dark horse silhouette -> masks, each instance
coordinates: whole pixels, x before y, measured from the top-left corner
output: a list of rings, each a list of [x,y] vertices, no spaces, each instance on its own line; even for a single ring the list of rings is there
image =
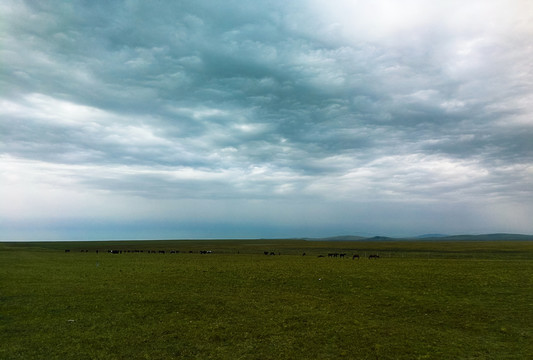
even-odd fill
[[[375,254],[371,254],[373,255],[369,255],[368,258],[369,259],[378,259],[379,257],[379,255]]]

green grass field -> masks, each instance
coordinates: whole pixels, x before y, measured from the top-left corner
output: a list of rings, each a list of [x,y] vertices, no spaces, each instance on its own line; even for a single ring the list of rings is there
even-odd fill
[[[533,359],[533,242],[407,242],[319,242],[296,240],[227,241],[165,241],[46,243],[0,243],[0,359]],[[331,252],[346,252],[346,259],[317,257]],[[106,254],[107,249],[121,249],[123,254]],[[380,254],[380,259],[368,260],[365,255]],[[149,254],[146,250],[164,250],[165,254]],[[199,250],[212,250],[212,254],[200,255]],[[359,260],[350,259],[355,252],[363,257]],[[276,256],[264,256],[263,251],[275,252]],[[168,250],[180,250],[171,255]]]

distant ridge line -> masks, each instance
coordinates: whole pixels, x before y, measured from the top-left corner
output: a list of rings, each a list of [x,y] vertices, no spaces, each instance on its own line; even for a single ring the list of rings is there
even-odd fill
[[[468,234],[456,235],[432,234],[427,234],[410,237],[398,237],[376,236],[369,237],[349,235],[345,235],[320,238],[307,238],[304,240],[315,241],[399,241],[403,240],[418,241],[485,241],[489,240],[498,241],[533,241],[533,235],[504,233],[491,233],[489,234],[467,235]]]

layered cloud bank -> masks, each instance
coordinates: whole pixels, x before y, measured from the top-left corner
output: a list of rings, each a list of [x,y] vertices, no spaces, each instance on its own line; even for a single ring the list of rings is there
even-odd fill
[[[431,232],[458,233],[518,232],[533,233],[533,79],[532,67],[533,7],[528,1],[486,1],[429,3],[422,1],[380,1],[225,2],[197,1],[184,4],[171,2],[34,2],[4,1],[0,6],[0,190],[2,197],[0,220],[4,238],[124,238],[322,236],[344,233],[406,235]]]

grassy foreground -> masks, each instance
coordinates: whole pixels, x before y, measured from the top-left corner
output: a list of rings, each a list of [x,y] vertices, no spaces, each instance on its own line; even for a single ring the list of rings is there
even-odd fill
[[[195,241],[86,243],[0,243],[0,359],[430,359],[532,359],[533,353],[533,242],[399,242],[351,243],[257,240],[253,241]],[[353,253],[381,255],[378,260],[351,260]],[[330,252],[347,252],[345,259],[316,256]],[[123,249],[123,254],[106,254],[107,249]],[[166,250],[165,254],[146,253],[150,250]],[[213,250],[212,254],[200,255],[199,250]],[[264,256],[263,251],[276,252],[275,256]],[[168,250],[181,250],[171,255]]]

